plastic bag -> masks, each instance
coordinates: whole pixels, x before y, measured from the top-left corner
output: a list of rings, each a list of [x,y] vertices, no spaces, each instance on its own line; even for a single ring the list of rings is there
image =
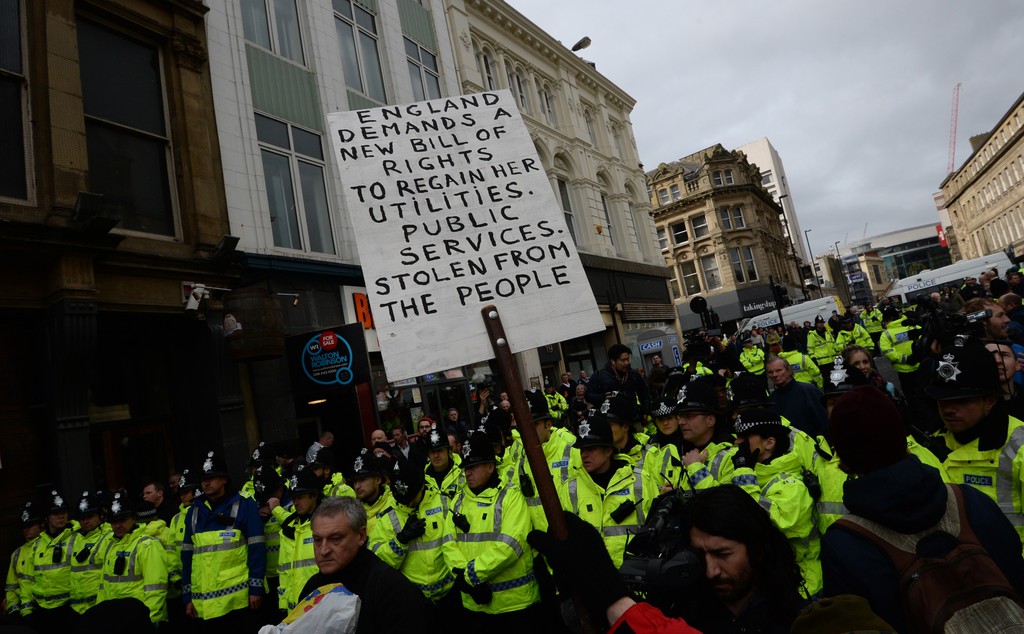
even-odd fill
[[[341,584],[329,584],[318,588],[305,597],[286,617],[282,623],[277,625],[267,625],[259,630],[259,634],[352,634],[356,632],[361,603],[359,598]]]

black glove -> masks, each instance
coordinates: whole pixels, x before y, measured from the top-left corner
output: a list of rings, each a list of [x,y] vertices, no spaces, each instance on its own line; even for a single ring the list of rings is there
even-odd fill
[[[480,605],[489,604],[493,597],[493,592],[489,585],[485,583],[477,586],[471,586],[465,577],[465,572],[461,569],[456,569],[452,571],[456,578],[453,588],[468,595],[474,602]]]
[[[751,452],[748,441],[744,441],[736,447],[738,447],[736,452],[732,457],[733,464],[736,469],[745,468],[749,468],[753,469],[760,454],[760,448]]]
[[[396,535],[396,539],[403,544],[407,544],[411,541],[421,536],[425,533],[426,525],[426,521],[412,514],[407,520],[405,525]]]
[[[557,540],[547,532],[535,530],[528,535],[528,543],[544,556],[553,569],[557,586],[579,598],[595,623],[606,623],[606,609],[616,601],[631,594],[623,578],[613,564],[602,538],[595,528],[572,513],[564,512],[569,538],[565,541]]]

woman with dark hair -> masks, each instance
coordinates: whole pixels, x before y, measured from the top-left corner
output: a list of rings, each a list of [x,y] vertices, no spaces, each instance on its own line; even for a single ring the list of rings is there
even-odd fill
[[[859,371],[869,385],[873,386],[887,393],[892,399],[898,399],[894,385],[886,380],[876,369],[870,352],[864,346],[852,345],[843,349],[841,354],[846,368]]]

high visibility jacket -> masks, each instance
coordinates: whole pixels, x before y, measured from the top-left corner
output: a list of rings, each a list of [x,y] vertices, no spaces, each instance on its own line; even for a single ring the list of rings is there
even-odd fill
[[[844,485],[850,476],[840,469],[838,460],[827,461],[821,460],[815,471],[821,490],[821,497],[815,502],[816,518],[816,524],[819,535],[823,535],[829,526],[848,513],[844,500]]]
[[[817,460],[819,445],[826,444],[824,438],[820,436],[816,439],[797,427],[795,427],[784,415],[781,419],[782,424],[789,429],[790,451],[798,457],[802,469],[813,472],[817,474],[815,465]]]
[[[438,507],[442,508],[443,513],[447,514],[451,502],[465,481],[464,475],[461,466],[461,458],[455,453],[450,453],[451,466],[439,484],[433,476],[432,466],[428,463],[425,467],[425,491],[420,507],[432,509]]]
[[[234,610],[248,608],[250,596],[262,596],[264,592],[264,579],[266,567],[266,554],[263,527],[256,504],[251,498],[237,494],[226,496],[214,505],[205,497],[198,499],[188,510],[182,552],[183,604],[192,603],[201,619],[210,619],[225,615]]]
[[[777,355],[789,362],[793,371],[795,380],[816,385],[819,389],[823,387],[823,378],[817,365],[806,355],[798,351],[784,351]]]
[[[900,373],[909,373],[918,369],[919,363],[909,363],[908,359],[912,353],[913,341],[911,337],[911,332],[919,329],[919,327],[905,324],[905,318],[901,317],[900,319],[892,321],[880,337],[879,344],[880,351],[890,362],[894,370]]]
[[[683,365],[683,371],[691,374],[697,376],[711,375],[715,373],[699,361],[692,365],[686,364]]]
[[[341,473],[332,473],[330,482],[324,485],[323,490],[324,496],[329,497],[349,497],[356,498],[356,493],[352,487],[345,483],[344,479]]]
[[[519,461],[523,459],[524,452],[521,440],[517,436],[511,445],[505,448],[504,453],[499,457],[497,457],[497,465],[496,469],[502,481],[511,486],[519,486],[518,479]]]
[[[478,604],[466,594],[462,594],[463,605],[467,610],[491,614],[498,614],[526,609],[540,600],[539,589],[533,568],[534,553],[526,538],[531,529],[531,522],[526,502],[518,488],[500,482],[497,486],[489,487],[476,494],[467,486],[462,488],[454,500],[451,513],[445,518],[445,532],[455,539],[442,545],[445,561],[450,569],[463,569],[466,581],[472,586],[488,584],[493,594],[492,601],[483,605]],[[453,518],[455,513],[462,514],[469,523],[469,530],[465,532],[455,526]]]
[[[74,530],[70,524],[56,535],[51,537],[45,529],[33,543],[32,565],[27,574],[35,578],[31,588],[34,606],[45,609],[52,609],[67,604],[70,599],[70,561],[71,557],[69,542]]]
[[[400,572],[421,590],[428,599],[438,600],[448,593],[456,579],[444,558],[443,545],[454,540],[453,535],[445,531],[445,514],[437,499],[437,506],[427,508],[421,503],[417,510],[396,502],[377,525],[373,534],[368,536],[368,548],[383,561]],[[396,536],[406,524],[410,517],[418,514],[426,521],[425,533],[403,545]]]
[[[565,428],[554,428],[548,440],[541,447],[544,454],[546,463],[557,488],[558,484],[557,479],[563,472],[560,467],[564,464],[568,467],[572,462],[572,452],[575,436]],[[524,452],[520,462],[518,477],[518,482],[528,481],[529,490],[520,490],[527,502],[533,527],[538,530],[547,530],[548,524],[541,502],[537,485],[529,462]]]
[[[870,334],[879,333],[883,330],[883,316],[881,311],[876,307],[863,313],[862,317],[866,331]]]
[[[621,566],[628,541],[638,532],[645,522],[651,504],[658,493],[658,485],[640,469],[628,461],[617,458],[612,461],[612,468],[616,471],[605,488],[597,484],[584,468],[575,469],[569,480],[560,487],[559,494],[563,508],[575,514],[598,529],[615,566]]]
[[[34,579],[29,572],[31,564],[31,557],[34,540],[30,540],[13,551],[11,557],[5,585],[6,614],[26,616],[32,612],[32,596],[31,589]]]
[[[794,549],[797,561],[803,575],[807,595],[812,596],[820,592],[823,587],[820,559],[820,537],[813,520],[813,501],[803,481],[799,457],[790,451],[773,459],[771,463],[757,463],[753,469],[746,467],[736,470],[738,476],[754,476],[760,489],[759,504],[768,511],[774,524],[786,535]]]
[[[97,602],[119,599],[134,598],[144,603],[148,608],[151,622],[156,623],[168,620],[166,596],[168,577],[165,551],[158,539],[146,534],[139,526],[119,540],[112,535],[104,543],[102,571],[102,580],[98,590]],[[123,568],[119,569],[118,560],[122,561]]]
[[[69,541],[69,547],[72,553],[70,565],[70,601],[72,609],[78,614],[82,614],[96,603],[102,575],[102,557],[103,543],[107,538],[112,538],[112,534],[104,531],[102,527],[98,526],[87,534],[83,534],[79,531],[74,532]]]
[[[932,452],[917,442],[912,436],[907,435],[907,446],[908,452],[918,458],[923,464],[933,467],[938,471],[944,483],[953,483],[945,467]]]
[[[556,391],[550,394],[545,392],[544,394],[551,417],[556,421],[561,420],[568,409],[568,404],[564,397]]]
[[[167,559],[169,586],[169,597],[176,598],[181,596],[181,555],[185,529],[185,521],[187,514],[188,506],[179,503],[179,512],[173,516],[168,527],[169,537],[173,544],[173,548]]]
[[[673,454],[664,452],[660,447],[650,443],[650,436],[643,433],[635,433],[624,449],[619,452],[618,456],[623,457],[630,461],[653,482],[659,487],[664,484],[668,483],[674,488],[678,487],[681,474],[681,462],[676,465],[672,464]],[[569,466],[583,469],[581,455],[578,449],[573,452],[576,457]],[[678,451],[674,457],[678,461]]]
[[[272,514],[266,520],[264,524],[264,532],[266,555],[266,578],[279,577],[279,566],[281,546],[280,538],[281,522],[277,517]]]
[[[309,517],[301,517],[293,513],[288,519],[281,523],[279,535],[280,543],[280,554],[278,564],[278,572],[280,583],[278,590],[278,607],[289,612],[295,608],[301,598],[300,594],[307,581],[318,571],[314,556],[314,548],[311,521]]]
[[[685,491],[690,490],[696,491],[710,488],[724,484],[735,484],[746,490],[752,495],[756,496],[760,491],[746,479],[734,480],[735,470],[732,459],[736,449],[730,442],[709,443],[705,448],[708,454],[706,463],[696,462],[685,467],[685,474],[679,487]]]
[[[165,562],[169,572],[172,566],[171,559],[175,557],[178,552],[175,542],[175,538],[166,522],[161,519],[155,519],[141,525],[145,534],[158,539],[165,551]],[[170,571],[168,575],[170,578]]]
[[[371,534],[374,530],[376,524],[382,513],[394,503],[393,497],[389,487],[382,483],[380,486],[380,492],[377,499],[373,503],[368,505],[364,502],[363,504],[367,514],[367,535]]]
[[[865,348],[870,351],[873,350],[874,343],[867,330],[861,324],[855,323],[853,329],[849,331],[842,329],[835,333],[835,349],[838,354],[848,346],[854,344]]]
[[[807,351],[816,364],[820,365],[833,363],[836,352],[835,340],[830,332],[826,331],[820,333],[815,329],[811,329],[807,335]]]
[[[983,492],[996,502],[1004,514],[1024,541],[1024,463],[1024,422],[1010,415],[1006,441],[1002,447],[982,451],[978,447],[978,438],[962,446],[949,432],[942,432],[946,445],[951,451],[943,464],[952,483],[970,485]]]
[[[765,369],[764,367],[765,355],[764,351],[755,346],[749,348],[745,347],[741,350],[739,357],[742,364],[748,372],[759,375],[763,374]]]

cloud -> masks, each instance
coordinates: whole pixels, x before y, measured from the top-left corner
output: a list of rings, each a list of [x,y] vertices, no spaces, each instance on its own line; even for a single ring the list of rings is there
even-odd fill
[[[812,251],[820,253],[835,243],[937,221],[932,196],[946,175],[952,88],[962,81],[956,156],[958,166],[970,155],[969,136],[989,130],[1024,91],[1024,14],[1012,2],[939,0],[798,2],[738,0],[724,3],[587,0],[511,0],[516,9],[567,45],[588,34],[594,43],[580,54],[638,100],[631,117],[641,159],[648,168],[720,142],[732,148],[767,135],[783,159],[802,228],[812,229]]]

